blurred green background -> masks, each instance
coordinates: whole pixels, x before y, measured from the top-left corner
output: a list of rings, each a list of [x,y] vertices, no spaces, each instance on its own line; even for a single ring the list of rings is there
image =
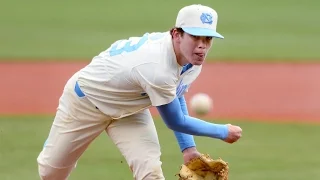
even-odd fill
[[[219,13],[218,32],[225,36],[225,40],[216,40],[209,56],[210,61],[235,62],[319,62],[320,58],[319,45],[320,40],[319,1],[315,0],[278,0],[206,1],[202,0],[196,1],[187,0],[179,1],[164,0],[160,1],[147,0],[131,1],[92,0],[49,1],[31,0],[27,1],[15,0],[2,0],[0,6],[0,61],[22,61],[26,62],[37,61],[89,61],[94,56],[108,48],[110,44],[116,40],[155,31],[166,31],[173,27],[178,10],[185,5],[196,3],[208,5],[214,8]],[[320,147],[317,139],[320,135],[319,126],[307,124],[249,122],[243,119],[239,120],[224,120],[210,119],[215,122],[233,122],[241,126],[244,130],[244,136],[238,144],[228,145],[219,141],[206,138],[197,137],[198,149],[215,157],[219,156],[229,161],[231,167],[230,180],[299,180],[303,179],[314,180],[320,179],[318,150]],[[53,115],[43,116],[0,116],[0,180],[33,180],[38,178],[36,158],[48,133],[53,119]],[[133,178],[122,156],[106,136],[100,136],[89,148],[79,162],[78,167],[71,175],[71,180],[100,179],[126,180]],[[164,172],[168,180],[178,179],[174,176],[183,160],[172,133],[161,122],[156,120],[159,136],[162,146],[162,156]]]
[[[239,142],[232,145],[208,138],[196,137],[197,146],[199,151],[210,154],[214,157],[221,157],[230,163],[230,180],[300,180],[304,179],[313,180],[320,180],[318,151],[320,147],[317,139],[320,135],[319,126],[308,124],[266,123],[254,123],[235,121],[231,120],[227,122],[235,123],[241,126],[244,131],[243,138]],[[2,136],[0,136],[0,180],[34,180],[38,179],[36,159],[46,138],[52,122],[52,116],[18,116],[16,117],[0,117],[0,122],[2,122],[0,129]],[[133,180],[132,175],[124,159],[104,132],[91,145],[83,155],[79,161],[77,167],[71,175],[70,180],[86,180],[90,179],[99,180],[107,179],[114,180]],[[157,129],[162,150],[163,170],[167,180],[178,180],[174,175],[178,172],[179,166],[182,162],[182,157],[172,132],[166,128],[163,122],[159,119],[155,119]],[[223,123],[227,120],[214,120],[218,123]]]
[[[275,0],[209,1],[205,0],[193,1],[189,0],[177,1],[164,0],[160,1],[149,0],[129,1],[94,0],[88,1],[81,0],[57,1],[48,1],[32,0],[28,1],[14,0],[1,0],[0,14],[1,30],[0,37],[0,59],[19,59],[19,60],[36,58],[41,61],[51,59],[68,59],[73,60],[82,59],[87,60],[102,51],[108,48],[110,44],[116,40],[132,36],[139,36],[146,32],[161,31],[166,31],[173,27],[178,10],[183,6],[195,3],[209,5],[217,11],[219,16],[218,25],[218,31],[225,36],[225,40],[216,40],[208,58],[218,61],[297,61],[310,62],[319,61],[320,24],[319,20],[320,14],[319,10],[320,2],[316,0]]]

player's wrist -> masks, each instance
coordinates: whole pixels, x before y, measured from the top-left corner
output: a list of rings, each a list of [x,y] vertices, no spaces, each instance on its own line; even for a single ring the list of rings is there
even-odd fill
[[[198,152],[195,146],[190,146],[192,147],[188,147],[183,150],[182,153],[187,153]]]
[[[199,157],[201,154],[197,151],[196,147],[192,147],[185,149],[183,152],[183,159],[185,164],[187,163],[192,159]]]
[[[219,139],[224,140],[228,137],[229,131],[228,125],[222,125],[221,128],[221,138]]]

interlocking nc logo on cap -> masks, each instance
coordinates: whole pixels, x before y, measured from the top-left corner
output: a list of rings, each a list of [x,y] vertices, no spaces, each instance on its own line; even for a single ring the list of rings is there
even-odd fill
[[[176,20],[175,27],[179,27],[183,29],[183,31],[191,35],[196,36],[201,36],[214,37],[223,39],[224,37],[216,31],[218,18],[218,15],[216,11],[210,7],[197,4],[193,4],[193,5],[186,6],[181,9],[178,14]]]
[[[210,24],[210,26],[213,22],[213,16],[209,13],[202,13],[200,17],[200,21],[201,20],[203,24]]]

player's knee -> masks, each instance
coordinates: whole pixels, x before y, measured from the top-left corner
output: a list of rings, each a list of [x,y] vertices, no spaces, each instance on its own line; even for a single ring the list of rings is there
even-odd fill
[[[161,166],[161,161],[157,160],[158,161],[148,160],[137,160],[136,163],[133,164],[136,164],[130,167],[134,174],[135,179],[144,180],[164,180],[164,178]]]
[[[64,168],[55,168],[48,165],[40,164],[39,162],[38,167],[38,172],[41,180],[66,180],[68,177],[70,173],[73,168],[74,167]]]
[[[44,164],[39,164],[38,167],[38,172],[41,180],[50,180],[51,177],[51,180],[54,175],[55,174],[54,169],[51,168],[51,167],[43,165]]]
[[[142,179],[145,180],[164,180],[163,172],[162,171],[161,166],[154,166],[152,167],[148,170],[146,176]]]

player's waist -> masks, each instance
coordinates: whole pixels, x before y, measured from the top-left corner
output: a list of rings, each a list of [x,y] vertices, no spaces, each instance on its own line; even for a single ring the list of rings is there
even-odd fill
[[[78,81],[76,81],[75,85],[74,90],[77,95],[77,96],[81,98],[86,96],[82,90],[81,89],[78,83]],[[96,109],[100,109],[96,106],[95,107]]]
[[[139,99],[135,98],[127,101],[121,101],[114,99],[115,100],[109,99],[107,101],[104,99],[97,100],[96,98],[91,99],[92,103],[95,105],[96,109],[98,109],[102,112],[106,114],[114,119],[118,119],[131,115],[148,108],[152,105],[149,99],[144,96],[140,96],[144,98]],[[82,98],[85,97],[89,98],[92,96],[89,92],[83,91],[80,86],[78,81],[77,80],[74,87],[74,91],[78,97]],[[86,96],[85,92],[88,94]]]
[[[83,91],[81,89],[78,83],[78,81],[76,81],[75,85],[74,90],[78,97],[85,97],[85,95]]]

